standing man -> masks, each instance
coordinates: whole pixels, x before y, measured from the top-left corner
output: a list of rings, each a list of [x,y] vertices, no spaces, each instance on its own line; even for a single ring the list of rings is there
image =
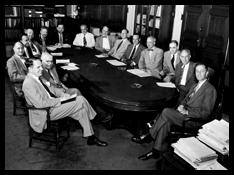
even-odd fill
[[[168,144],[166,140],[169,131],[172,125],[182,126],[183,120],[188,117],[198,118],[206,120],[212,112],[217,96],[216,90],[213,85],[211,85],[207,79],[208,69],[206,65],[201,63],[196,66],[196,76],[198,83],[194,85],[190,88],[189,92],[177,108],[178,109],[166,108],[164,109],[161,114],[156,120],[156,121],[150,129],[148,133],[140,137],[135,139],[135,143],[144,143],[148,139],[155,139],[153,149],[149,152],[137,158],[143,160],[147,160],[153,158],[159,158],[162,151],[166,151],[168,148]],[[191,122],[185,125],[189,128],[198,129],[203,125],[198,122]]]
[[[169,51],[165,52],[164,54],[163,69],[160,73],[161,77],[162,77],[163,81],[168,82],[170,82],[173,76],[174,78],[175,74],[175,70],[176,66],[180,61],[180,53],[178,43],[176,40],[172,40],[169,45]]]
[[[141,39],[139,35],[140,34],[134,34],[133,37],[133,44],[128,45],[127,49],[126,50],[121,58],[121,61],[125,62],[128,65],[133,68],[138,68],[138,64],[141,54],[142,51],[146,49],[141,43],[140,44]]]
[[[74,94],[81,95],[80,91],[78,89],[74,88],[68,88],[61,82],[59,77],[57,73],[55,65],[53,63],[53,56],[47,52],[43,52],[41,57],[42,63],[42,68],[43,68],[42,72],[42,76],[49,82],[53,85],[58,88],[61,88],[63,93],[66,93],[72,95]]]
[[[118,39],[115,44],[113,48],[108,52],[108,56],[109,55],[119,60],[120,60],[122,56],[126,50],[128,45],[131,44],[127,38],[128,31],[127,29],[123,29],[121,32],[121,39]]]
[[[41,55],[42,49],[40,45],[37,41],[34,40],[34,32],[33,30],[29,28],[30,29],[28,29],[24,32],[27,34],[28,38],[28,44],[30,48],[30,49],[32,52],[33,56],[39,58]]]
[[[195,69],[196,63],[194,63],[190,61],[191,57],[191,54],[189,50],[187,49],[183,49],[180,54],[180,58],[181,62],[177,64],[174,77],[172,77],[171,82],[173,82],[176,86],[180,93],[179,99],[178,100],[178,104],[183,100],[185,96],[188,92],[191,86],[195,84],[197,81],[195,75]]]
[[[81,26],[80,24],[81,33],[77,34],[73,42],[73,45],[81,47],[93,48],[95,45],[95,41],[94,36],[93,34],[88,32],[88,28],[87,25],[83,24]]]
[[[14,87],[16,92],[19,97],[23,97],[22,84],[27,74],[27,70],[28,71],[24,63],[25,63],[26,57],[23,56],[24,52],[24,47],[22,43],[20,42],[16,42],[14,45],[13,49],[15,54],[9,59],[8,58],[7,64],[8,74],[11,82],[14,82]]]
[[[164,53],[162,49],[158,48],[155,46],[156,42],[156,38],[152,36],[149,36],[147,39],[147,45],[148,49],[146,49],[141,52],[141,56],[138,64],[139,68],[139,69],[143,70],[148,73],[157,78],[161,79],[161,77],[159,74],[159,73],[162,69],[163,53]]]
[[[45,79],[41,78],[43,68],[42,67],[41,59],[29,58],[25,64],[29,71],[23,83],[23,91],[25,95],[25,98],[28,104],[36,107],[37,108],[43,108],[50,107],[50,115],[51,121],[60,119],[68,116],[78,121],[81,125],[83,129],[83,137],[88,137],[87,144],[90,145],[107,146],[107,143],[100,140],[95,136],[90,120],[94,119],[96,113],[88,102],[84,97],[80,95],[76,97],[75,101],[67,102],[62,104],[61,102],[67,99],[70,95],[65,93],[53,86],[49,86],[45,81]],[[30,125],[33,129],[35,131],[39,133],[43,132],[43,130],[47,128],[46,121],[46,111],[36,110],[29,110],[29,119]]]
[[[116,37],[114,36],[109,35],[109,27],[105,26],[104,26],[102,30],[102,35],[98,37],[97,37],[95,45],[95,49],[102,52],[103,53],[107,53],[113,48],[116,41]]]
[[[69,36],[69,32],[68,34],[65,30],[64,32],[65,27],[64,29],[64,24],[60,23],[58,24],[57,25],[57,31],[52,34],[51,40],[52,40],[51,44],[54,45],[62,46],[64,44],[69,44],[70,46],[71,42]]]

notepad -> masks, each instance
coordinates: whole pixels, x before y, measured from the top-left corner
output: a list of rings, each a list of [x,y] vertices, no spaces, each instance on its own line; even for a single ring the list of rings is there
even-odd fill
[[[77,95],[78,94],[74,94],[69,97],[61,101],[61,105],[62,104],[73,101],[76,99]]]
[[[53,51],[57,49],[57,47],[53,46],[47,46],[47,49],[51,51]]]
[[[70,59],[56,59],[56,64],[63,63],[70,63]]]
[[[161,87],[174,88],[176,88],[175,84],[174,84],[170,82],[156,82],[157,85]]]
[[[126,64],[122,62],[115,60],[106,60],[106,61],[115,66],[125,66]]]
[[[94,55],[99,58],[105,58],[109,56],[105,55],[99,54],[101,55]]]
[[[148,77],[152,75],[142,70],[138,69],[129,69],[127,70],[130,74],[131,73],[140,77]]]
[[[62,56],[64,54],[61,52],[57,53],[50,53],[51,55],[56,56]]]
[[[60,67],[66,70],[76,70],[80,69],[76,66],[62,66]]]

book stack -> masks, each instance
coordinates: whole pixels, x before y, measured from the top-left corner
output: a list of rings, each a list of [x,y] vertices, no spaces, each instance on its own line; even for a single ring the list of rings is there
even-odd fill
[[[172,144],[173,149],[174,147],[174,152],[183,159],[191,165],[197,170],[226,170],[226,168],[222,166],[218,161],[217,163],[217,158],[218,156],[215,151],[211,149],[194,137],[190,137],[186,138],[180,138],[177,142]]]
[[[229,154],[229,123],[222,119],[220,121],[216,119],[204,125],[203,125],[202,129],[199,130],[199,133],[197,137],[199,140],[206,144],[220,153],[224,155]]]

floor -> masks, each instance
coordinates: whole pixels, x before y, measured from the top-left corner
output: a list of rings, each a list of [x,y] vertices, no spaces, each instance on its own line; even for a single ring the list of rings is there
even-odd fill
[[[32,148],[28,147],[29,136],[28,135],[27,114],[22,110],[18,110],[16,116],[13,116],[13,108],[12,97],[9,88],[9,81],[6,75],[5,78],[5,151],[5,170],[156,170],[160,168],[161,159],[156,160],[152,159],[145,161],[138,160],[137,157],[151,150],[153,142],[144,144],[136,144],[131,141],[132,134],[128,131],[124,129],[118,129],[108,130],[101,124],[93,124],[94,131],[98,137],[109,144],[107,147],[89,146],[86,143],[86,139],[82,137],[82,131],[75,121],[71,121],[71,136],[59,153],[55,151],[55,145],[34,142]],[[223,113],[223,117],[228,121],[229,117]]]

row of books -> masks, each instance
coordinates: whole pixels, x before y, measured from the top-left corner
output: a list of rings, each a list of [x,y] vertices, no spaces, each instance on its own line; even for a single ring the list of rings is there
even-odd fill
[[[21,19],[19,18],[5,18],[5,28],[13,28],[20,27],[20,25]]]
[[[21,30],[19,29],[5,29],[5,40],[13,40],[18,38],[20,34]]]
[[[44,26],[51,27],[57,27],[57,24],[62,22],[64,20],[60,18],[47,19],[49,20],[46,21],[42,18],[25,18],[25,28],[31,28]]]

